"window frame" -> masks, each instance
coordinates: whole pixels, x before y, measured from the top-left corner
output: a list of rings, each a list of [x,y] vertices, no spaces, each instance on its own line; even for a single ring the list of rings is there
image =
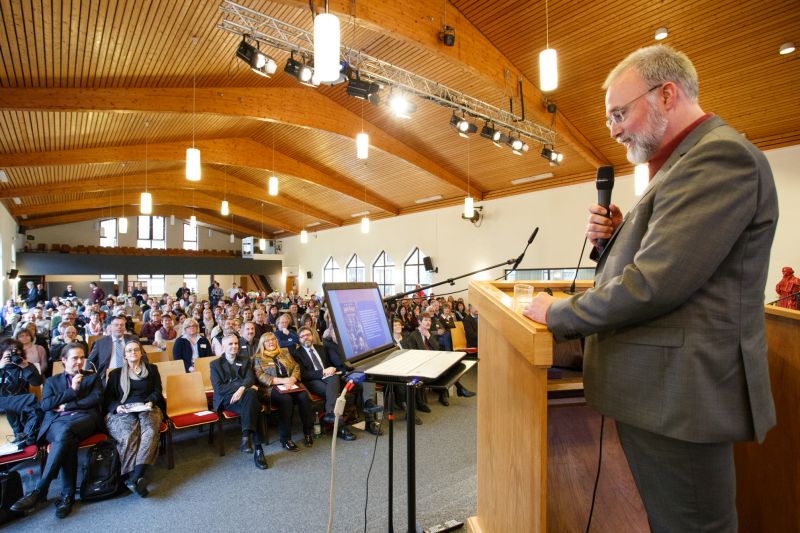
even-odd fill
[[[372,265],[372,279],[377,283],[382,296],[386,297],[395,293],[394,273],[395,263],[384,249],[378,255]],[[388,276],[390,282],[386,282]]]

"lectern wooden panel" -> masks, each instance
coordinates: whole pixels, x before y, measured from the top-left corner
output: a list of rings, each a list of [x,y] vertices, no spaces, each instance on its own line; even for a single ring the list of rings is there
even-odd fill
[[[471,517],[467,523],[473,532],[505,531],[526,532],[546,532],[547,472],[547,370],[552,365],[552,337],[544,325],[532,322],[514,310],[512,282],[470,282],[470,302],[479,307],[479,348],[482,370],[478,381],[477,516]],[[526,282],[537,289],[566,287],[569,283],[547,282]]]

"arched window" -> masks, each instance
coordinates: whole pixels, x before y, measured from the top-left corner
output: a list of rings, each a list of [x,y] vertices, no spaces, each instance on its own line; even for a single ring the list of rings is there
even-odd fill
[[[383,250],[378,256],[372,266],[372,278],[378,285],[382,295],[385,296],[394,294],[395,290],[395,286],[393,277],[394,269],[394,262]]]
[[[353,254],[346,266],[346,282],[362,282],[366,280],[365,273],[365,265],[356,254]]]
[[[431,273],[426,271],[424,267],[423,258],[427,256],[418,249],[416,246],[404,263],[404,292],[414,289],[417,284],[423,286],[431,283]]]
[[[323,271],[323,282],[332,282],[336,281],[336,277],[338,277],[338,273],[340,269],[339,265],[335,261],[331,255],[327,261],[324,266]]]

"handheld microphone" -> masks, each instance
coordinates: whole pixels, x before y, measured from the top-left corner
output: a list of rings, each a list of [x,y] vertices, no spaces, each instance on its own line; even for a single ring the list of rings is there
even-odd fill
[[[598,204],[605,208],[608,214],[608,218],[610,218],[610,208],[612,191],[614,184],[614,170],[613,166],[602,166],[597,169],[596,178],[596,184],[598,199]],[[597,244],[601,249],[604,248],[607,243],[608,239],[598,239]]]

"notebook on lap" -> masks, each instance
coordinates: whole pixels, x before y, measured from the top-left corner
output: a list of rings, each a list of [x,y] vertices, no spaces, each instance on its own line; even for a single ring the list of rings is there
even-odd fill
[[[466,354],[462,352],[419,350],[399,350],[395,344],[384,310],[383,303],[377,283],[361,283],[324,283],[323,287],[330,317],[333,323],[338,342],[348,364],[371,377],[389,380],[403,380],[414,377],[427,381],[433,381],[460,361]]]

